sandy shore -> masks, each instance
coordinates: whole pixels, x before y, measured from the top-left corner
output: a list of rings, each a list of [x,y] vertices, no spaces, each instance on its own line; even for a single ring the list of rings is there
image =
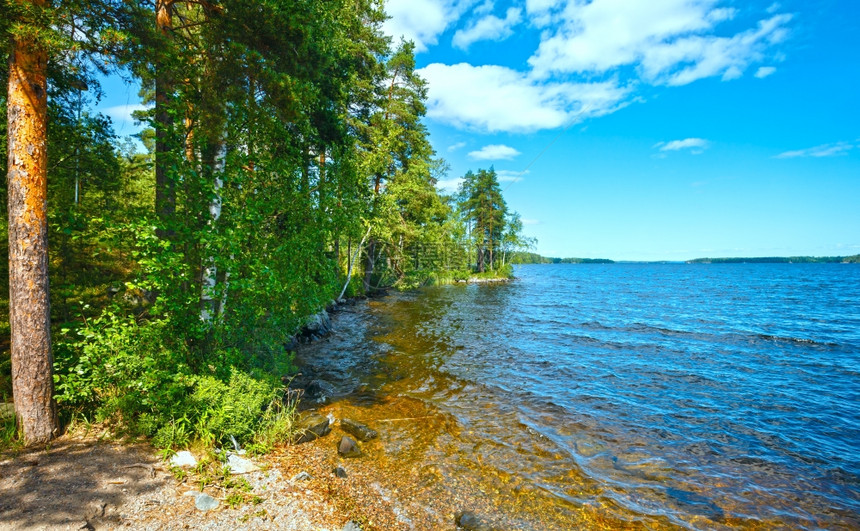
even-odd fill
[[[254,500],[234,508],[227,507],[223,490],[209,486],[203,491],[220,501],[218,508],[203,512],[195,507],[195,495],[201,491],[192,479],[178,481],[159,458],[155,449],[145,444],[84,437],[63,436],[47,449],[31,449],[0,461],[0,529],[32,530],[113,529],[167,530],[182,529],[314,530],[401,529],[417,528],[409,522],[408,510],[370,466],[363,465],[360,459],[347,460],[339,457],[334,448],[341,434],[333,433],[322,439],[297,446],[285,446],[262,458],[253,459],[262,470],[243,475],[251,486]],[[338,465],[346,471],[347,478],[337,477],[333,471]]]

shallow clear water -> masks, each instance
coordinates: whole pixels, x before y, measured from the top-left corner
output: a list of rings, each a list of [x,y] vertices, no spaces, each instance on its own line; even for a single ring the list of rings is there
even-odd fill
[[[337,315],[335,334],[300,351],[300,360],[321,377],[334,383],[343,394],[335,409],[379,427],[383,436],[375,449],[383,466],[411,468],[411,481],[423,486],[422,494],[478,507],[501,527],[523,529],[561,529],[601,526],[720,528],[859,528],[860,516],[860,266],[834,264],[613,264],[519,266],[515,282],[498,285],[459,285],[425,289],[358,304]]]

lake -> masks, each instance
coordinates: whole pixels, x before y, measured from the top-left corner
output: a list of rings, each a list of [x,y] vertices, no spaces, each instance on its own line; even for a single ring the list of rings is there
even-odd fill
[[[314,375],[335,385],[337,397],[325,409],[366,422],[380,431],[380,439],[368,447],[367,455],[398,480],[397,498],[411,500],[403,527],[450,527],[450,510],[471,509],[505,529],[638,528],[860,528],[860,266],[826,264],[609,264],[517,266],[515,281],[506,284],[441,286],[359,302],[335,314],[335,333],[300,349],[299,360]]]

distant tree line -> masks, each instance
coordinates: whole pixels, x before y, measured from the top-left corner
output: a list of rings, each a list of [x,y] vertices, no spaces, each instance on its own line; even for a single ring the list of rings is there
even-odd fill
[[[531,252],[514,252],[511,257],[510,262],[514,264],[609,264],[616,263],[612,260],[606,259],[574,258],[565,258],[547,257]]]
[[[741,257],[723,258],[700,258],[691,260],[686,263],[695,264],[718,264],[741,263],[860,263],[860,255],[855,255],[851,256],[817,257],[806,256],[784,257],[749,257],[745,258]]]

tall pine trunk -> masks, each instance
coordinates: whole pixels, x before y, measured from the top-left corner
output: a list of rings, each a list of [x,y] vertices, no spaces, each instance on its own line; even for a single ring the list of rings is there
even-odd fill
[[[174,179],[169,170],[169,160],[172,155],[173,120],[168,109],[169,99],[174,89],[172,77],[166,56],[170,51],[173,31],[171,11],[173,0],[156,0],[156,26],[159,35],[163,40],[161,45],[168,50],[162,50],[161,61],[156,67],[155,88],[155,128],[156,132],[155,153],[155,210],[164,228],[159,231],[160,238],[172,235],[171,223],[176,212],[176,192]]]
[[[13,396],[16,413],[26,444],[47,442],[58,434],[59,422],[53,397],[52,354],[51,350],[47,232],[47,84],[46,79],[47,53],[43,46],[32,38],[15,37],[10,57],[7,107],[8,125],[8,210],[11,353]],[[45,6],[45,0],[31,0],[30,4],[37,8]]]

